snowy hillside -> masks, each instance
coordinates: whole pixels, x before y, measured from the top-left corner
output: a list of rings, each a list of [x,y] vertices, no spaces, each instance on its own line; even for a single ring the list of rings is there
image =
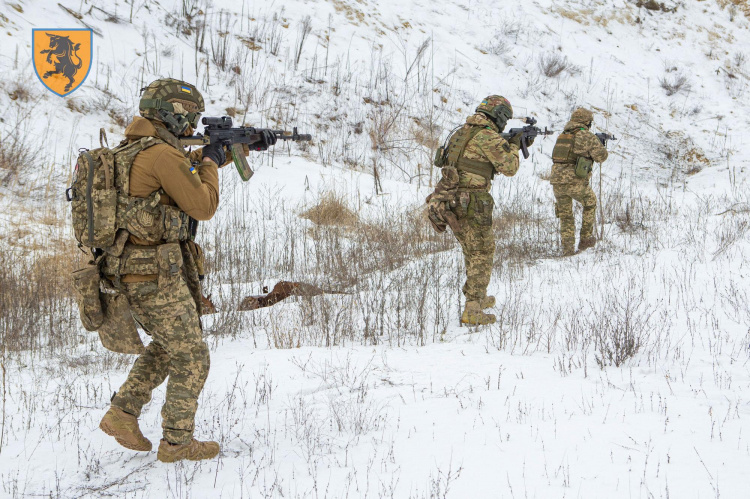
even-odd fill
[[[295,0],[263,3],[246,0],[1,0],[0,5],[0,327],[1,350],[0,423],[0,497],[353,497],[438,498],[540,497],[746,497],[750,486],[749,327],[750,179],[750,7],[745,0],[495,2],[480,0],[436,3],[419,0]],[[236,123],[298,129],[315,137],[311,144],[283,145],[249,158],[257,174],[246,184],[230,168],[220,171],[221,201],[217,218],[201,226],[198,240],[209,254],[207,288],[220,312],[203,319],[213,361],[196,419],[196,437],[220,441],[222,452],[215,461],[164,465],[151,453],[127,452],[97,427],[134,358],[108,352],[80,326],[67,277],[81,254],[75,249],[63,194],[79,147],[98,147],[101,126],[114,143],[137,111],[138,89],[165,75],[195,82],[207,99],[207,115],[232,115]],[[554,137],[536,141],[516,177],[494,179],[496,258],[490,291],[497,296],[497,325],[459,328],[464,261],[452,236],[436,236],[422,217],[421,205],[437,179],[431,164],[434,148],[488,94],[506,95],[518,116],[536,116],[540,125],[558,131],[580,104],[596,110],[595,130],[614,133],[610,158],[592,180],[599,202],[597,249],[560,259],[549,174]],[[64,99],[44,89],[30,65],[32,28],[86,28],[94,29],[94,65],[83,87]],[[242,299],[282,280],[302,281],[341,293],[292,299],[249,313],[235,310]],[[156,443],[161,435],[162,386],[139,420],[145,435]]]

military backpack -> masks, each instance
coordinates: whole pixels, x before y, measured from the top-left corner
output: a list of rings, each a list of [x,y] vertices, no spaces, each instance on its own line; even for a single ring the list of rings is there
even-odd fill
[[[98,331],[104,347],[122,353],[141,353],[144,348],[137,332],[126,297],[116,289],[110,287],[100,278],[104,267],[113,267],[112,262],[119,262],[129,236],[133,235],[151,244],[173,243],[190,239],[190,218],[177,207],[160,204],[161,189],[144,198],[130,196],[130,171],[136,156],[144,150],[165,141],[155,137],[145,137],[132,142],[125,140],[112,150],[104,145],[106,138],[102,129],[100,136],[101,147],[92,150],[81,149],[74,169],[72,185],[66,190],[66,196],[71,205],[73,231],[80,248],[92,251],[93,259],[72,273],[73,286],[83,326],[89,331]],[[153,248],[152,253],[161,252],[176,262],[181,256],[177,244],[163,244]],[[118,269],[113,276],[119,280]]]
[[[113,149],[105,146],[91,150],[81,149],[74,169],[72,185],[66,191],[67,200],[71,202],[72,224],[75,237],[80,246],[117,256],[121,253],[129,234],[153,243],[182,241],[189,238],[189,217],[179,208],[160,204],[161,192],[157,191],[145,198],[129,196],[131,166],[138,153],[164,141],[155,137],[144,137],[133,142],[125,140]]]

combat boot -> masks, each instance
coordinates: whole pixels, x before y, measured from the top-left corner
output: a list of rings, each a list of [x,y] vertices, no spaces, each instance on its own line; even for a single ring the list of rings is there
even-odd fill
[[[589,248],[593,248],[595,245],[597,241],[596,237],[592,235],[592,236],[585,238],[581,238],[580,242],[579,243],[579,251],[583,251]]]
[[[480,308],[484,310],[484,309],[491,308],[495,307],[496,301],[495,297],[491,295],[489,295],[479,300]]]
[[[477,325],[484,325],[496,323],[496,317],[492,314],[485,314],[482,310],[478,301],[467,301],[461,319],[462,324]]]
[[[218,455],[220,448],[218,443],[211,441],[205,442],[192,439],[190,443],[186,444],[172,444],[163,439],[161,439],[157,455],[158,461],[170,463],[185,459],[195,461],[213,458]]]
[[[135,416],[125,412],[118,408],[111,406],[101,421],[99,427],[103,431],[108,435],[114,437],[119,444],[126,448],[137,451],[150,451],[152,448],[152,443],[144,437],[140,430],[137,419]]]

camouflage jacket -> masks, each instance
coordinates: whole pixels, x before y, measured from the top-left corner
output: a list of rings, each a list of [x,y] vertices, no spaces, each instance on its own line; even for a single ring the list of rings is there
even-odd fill
[[[467,118],[465,127],[472,125],[485,127],[468,142],[464,154],[464,158],[478,161],[489,162],[493,165],[495,172],[508,176],[512,176],[516,174],[519,168],[518,146],[509,143],[501,137],[499,128],[483,114],[477,113]],[[466,172],[459,172],[459,188],[485,189],[489,191],[492,183],[482,176]]]
[[[575,154],[589,158],[596,162],[602,163],[608,158],[608,152],[606,147],[602,145],[600,140],[589,129],[585,124],[573,121],[569,121],[565,126],[563,133],[573,133],[575,137],[573,148]],[[588,182],[591,177],[591,172],[586,180],[575,176],[575,165],[561,164],[557,163],[553,164],[550,181],[553,184],[562,184]]]

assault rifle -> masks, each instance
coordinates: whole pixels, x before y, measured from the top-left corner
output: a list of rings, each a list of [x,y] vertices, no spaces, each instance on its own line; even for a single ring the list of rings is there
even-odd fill
[[[535,126],[538,121],[532,117],[527,117],[520,120],[528,125],[522,128],[513,128],[506,132],[500,134],[505,140],[509,140],[515,136],[521,133],[521,149],[525,160],[529,157],[528,147],[529,145],[529,138],[533,139],[540,135],[545,136],[552,135],[554,131],[550,131],[546,128],[543,130]]]
[[[180,138],[182,146],[203,145],[212,144],[217,142],[229,147],[232,153],[232,159],[243,181],[249,180],[254,173],[247,162],[243,151],[242,144],[252,145],[262,143],[264,132],[272,132],[279,140],[308,141],[312,140],[311,134],[299,134],[295,126],[291,134],[282,130],[267,129],[251,127],[232,127],[232,118],[228,116],[221,117],[204,117],[201,121],[204,126],[203,134],[198,133],[192,136]]]
[[[607,133],[595,133],[596,137],[599,139],[603,146],[607,147],[607,142],[610,140],[619,140],[613,135],[611,135]]]

